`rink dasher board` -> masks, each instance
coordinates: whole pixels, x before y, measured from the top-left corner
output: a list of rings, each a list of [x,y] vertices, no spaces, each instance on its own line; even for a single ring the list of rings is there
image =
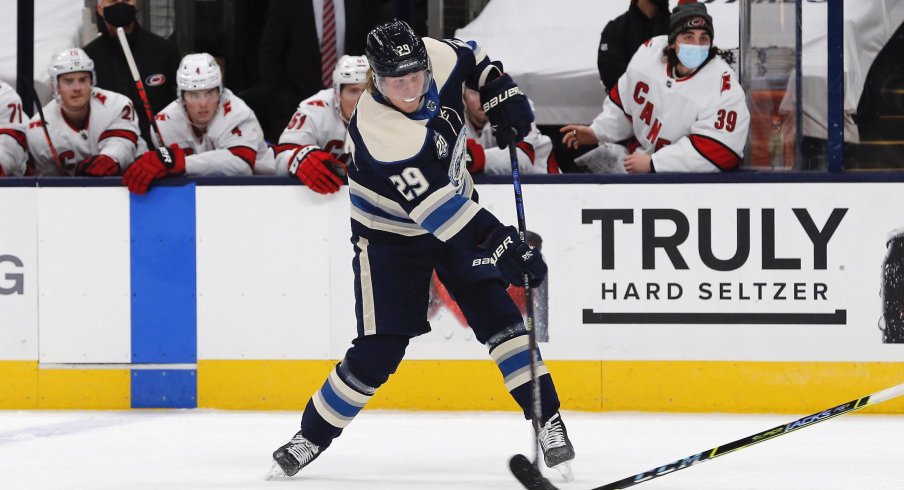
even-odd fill
[[[716,373],[727,369],[755,385],[780,373],[798,373],[777,386],[781,389],[801,389],[801,379],[833,401],[829,379],[856,393],[882,387],[872,379],[892,379],[903,357],[901,345],[883,344],[876,323],[880,315],[879,276],[888,232],[902,225],[893,214],[876,210],[901,208],[900,182],[638,183],[525,184],[528,229],[540,233],[550,272],[548,287],[548,341],[540,347],[561,385],[575,384],[573,406],[584,409],[656,409],[692,410],[708,406],[705,391],[700,401],[658,399],[625,378],[632,371],[649,374],[668,387],[709,382],[715,389],[733,381]],[[0,237],[0,290],[15,292],[0,295],[0,359],[19,362],[16,369],[36,393],[5,404],[40,403],[37,379],[61,375],[40,369],[40,364],[197,363],[197,405],[287,407],[305,401],[259,393],[239,396],[242,374],[274,378],[295,373],[315,391],[334,360],[341,358],[354,332],[347,193],[323,197],[297,185],[199,186],[190,189],[195,209],[188,250],[194,253],[194,310],[185,314],[195,319],[179,333],[196,345],[153,345],[158,359],[134,359],[148,345],[135,345],[136,320],[133,289],[156,287],[137,283],[132,222],[136,207],[154,215],[155,191],[139,202],[120,187],[12,187],[0,189],[0,204],[20,212],[0,218],[1,229],[16,231]],[[499,393],[485,351],[442,303],[430,320],[434,332],[414,341],[406,358],[423,366],[400,378],[418,393],[457,372],[485,373],[489,380],[462,403],[510,410],[504,399],[487,403]],[[629,320],[641,314],[716,320],[732,315],[756,319],[761,315],[815,316],[826,323],[588,323],[586,311]],[[478,185],[482,203],[506,222],[515,222],[510,185]],[[125,368],[113,383],[117,395],[93,397],[129,406],[132,372]],[[421,407],[424,403],[394,395],[373,405]],[[740,242],[747,253],[731,262]],[[453,400],[438,400],[439,407],[458,407]],[[634,405],[615,399],[634,394]],[[166,360],[169,350],[187,358]],[[748,407],[757,410],[769,404],[758,401]],[[814,242],[813,229],[827,234]],[[838,224],[829,237],[826,224]],[[437,360],[459,360],[445,366]]]

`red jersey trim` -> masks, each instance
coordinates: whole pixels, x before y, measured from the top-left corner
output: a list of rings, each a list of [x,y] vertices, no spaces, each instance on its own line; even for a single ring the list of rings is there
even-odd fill
[[[253,170],[256,162],[257,153],[254,149],[247,147],[238,146],[236,147],[232,147],[227,150],[247,163]]]
[[[723,171],[733,170],[737,168],[742,158],[727,146],[715,139],[705,136],[697,134],[692,134],[687,137],[697,152],[711,163]]]
[[[101,141],[108,138],[115,137],[126,139],[137,145],[138,138],[137,134],[131,131],[118,129],[104,131],[100,136],[98,141]]]
[[[535,151],[532,145],[523,141],[517,142],[517,148],[522,150],[528,157],[532,165],[534,164],[535,160]]]
[[[14,139],[26,152],[28,151],[27,144],[26,136],[24,132],[16,130],[9,128],[0,128],[0,135],[7,135]]]

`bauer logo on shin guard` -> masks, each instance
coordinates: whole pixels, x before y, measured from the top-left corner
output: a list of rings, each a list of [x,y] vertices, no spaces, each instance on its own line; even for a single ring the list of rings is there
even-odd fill
[[[516,95],[523,95],[519,87],[516,86],[508,89],[504,92],[497,95],[491,98],[484,103],[483,104],[483,110],[486,112],[500,104],[507,99]]]

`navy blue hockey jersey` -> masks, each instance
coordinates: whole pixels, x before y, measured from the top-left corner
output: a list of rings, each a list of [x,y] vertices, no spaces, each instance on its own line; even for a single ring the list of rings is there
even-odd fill
[[[401,240],[431,233],[444,242],[450,241],[464,248],[472,248],[500,223],[496,218],[478,204],[471,177],[466,168],[466,131],[462,92],[465,84],[475,89],[482,85],[490,72],[497,69],[477,45],[456,40],[439,40],[424,38],[433,73],[433,81],[418,110],[409,114],[401,112],[384,100],[379,92],[362,94],[349,124],[346,149],[353,157],[348,170],[353,234],[373,240]]]

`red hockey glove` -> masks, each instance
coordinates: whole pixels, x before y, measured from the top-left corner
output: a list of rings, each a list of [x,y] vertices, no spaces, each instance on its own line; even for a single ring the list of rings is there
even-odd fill
[[[336,193],[343,183],[343,179],[347,174],[347,169],[345,165],[337,160],[330,154],[313,145],[309,145],[300,148],[295,151],[289,163],[289,172],[294,175],[304,184],[316,192],[323,194]]]
[[[162,147],[154,151],[148,151],[138,158],[126,171],[123,176],[123,182],[134,194],[145,194],[153,182],[169,175],[180,175],[185,173],[185,155],[183,150],[176,145],[172,145],[170,148]]]
[[[75,173],[76,176],[91,176],[95,177],[110,176],[114,176],[119,174],[121,169],[118,163],[112,158],[106,155],[99,154],[85,158],[76,166]]]
[[[483,147],[474,139],[468,138],[466,142],[469,161],[467,165],[467,169],[472,175],[475,174],[483,173],[485,166],[485,152]]]
[[[0,166],[0,177],[2,177],[6,175],[5,169],[3,167],[1,163]]]

